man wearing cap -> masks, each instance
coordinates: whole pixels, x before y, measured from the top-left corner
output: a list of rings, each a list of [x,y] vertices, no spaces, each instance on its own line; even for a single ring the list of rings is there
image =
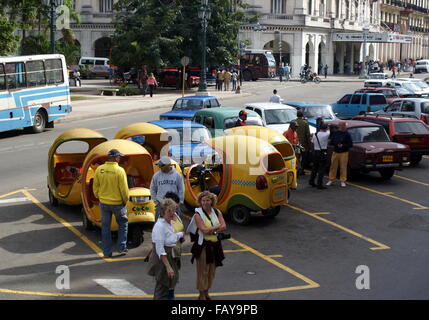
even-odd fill
[[[295,120],[298,126],[297,130],[296,131],[298,135],[299,141],[303,148],[303,150],[301,150],[301,160],[300,158],[301,167],[298,173],[301,175],[305,175],[304,170],[305,167],[308,166],[309,151],[311,146],[311,138],[309,126],[308,121],[304,118],[302,110],[298,110],[297,113],[297,119]]]
[[[239,126],[247,126],[246,119],[247,121],[247,114],[249,114],[244,109],[239,112],[239,117],[236,123],[236,127]]]
[[[156,220],[158,219],[159,213],[159,205],[160,203],[168,192],[172,192],[178,195],[180,200],[180,204],[184,202],[184,183],[182,175],[171,167],[171,162],[170,158],[166,156],[162,156],[157,164],[161,169],[153,175],[150,186],[151,197],[154,201],[156,205]]]
[[[102,248],[104,257],[109,258],[112,256],[112,247],[111,230],[110,230],[112,214],[114,214],[119,227],[118,234],[118,252],[121,254],[126,254],[128,250],[126,247],[128,227],[128,219],[126,210],[126,206],[129,196],[129,192],[127,182],[127,177],[124,169],[119,166],[120,157],[125,156],[116,149],[113,149],[108,152],[108,157],[106,162],[98,167],[95,172],[93,186],[93,190],[95,197],[99,199],[102,219]]]

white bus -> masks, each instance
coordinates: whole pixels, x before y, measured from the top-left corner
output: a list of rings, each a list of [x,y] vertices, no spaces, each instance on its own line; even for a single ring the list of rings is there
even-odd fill
[[[50,54],[46,55],[19,56],[9,57],[0,57],[0,132],[20,128],[24,128],[31,132],[38,133],[44,131],[45,128],[53,128],[54,124],[54,120],[64,116],[72,111],[68,78],[68,73],[64,56],[59,54]]]

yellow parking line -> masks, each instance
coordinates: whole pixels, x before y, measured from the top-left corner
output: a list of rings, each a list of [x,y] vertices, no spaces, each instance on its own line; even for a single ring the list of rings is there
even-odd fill
[[[6,194],[0,195],[0,198],[4,198],[12,195],[17,193],[21,193],[24,190],[36,190],[34,189],[20,189]]]
[[[268,262],[300,279],[308,284],[308,288],[316,288],[320,286],[319,284],[315,282],[301,274],[282,264],[266,255],[265,255],[258,251],[244,244],[233,238],[230,238],[229,241],[249,251],[255,255]]]
[[[429,209],[429,208],[415,202],[392,195],[390,192],[383,192],[379,191],[366,187],[358,185],[353,183],[347,182],[348,185],[354,186],[361,189],[374,193],[391,198],[397,200],[413,205],[415,207],[412,209],[424,210]]]
[[[72,232],[92,249],[96,254],[102,258],[103,256],[102,250],[93,242],[73,226],[69,223],[60,217],[41,203],[38,199],[34,197],[31,193],[24,189],[20,191],[29,198],[35,204],[41,209],[49,215],[55,220],[59,223],[61,224]],[[116,259],[105,259],[107,261],[114,260]]]
[[[415,180],[405,177],[397,175],[394,175],[394,177],[405,180],[411,182],[425,186],[429,187],[429,184],[427,183],[425,183]]]
[[[227,241],[230,241],[243,249],[233,250],[225,250],[225,252],[250,252],[277,267],[304,281],[306,285],[279,288],[241,291],[217,292],[210,293],[213,296],[234,296],[273,293],[293,291],[316,288],[321,286],[310,279],[288,267],[274,260],[273,257],[283,257],[280,255],[265,255],[254,249],[232,238]],[[30,291],[14,290],[0,288],[0,292],[12,294],[31,295],[44,296],[48,297],[95,298],[153,298],[153,295],[123,295],[101,294],[82,294],[78,293],[74,294]],[[9,195],[21,192],[25,195],[35,204],[55,220],[71,231],[83,241],[101,257],[104,255],[98,246],[69,223],[60,217],[51,210],[45,206],[27,190],[23,189],[7,194]],[[114,261],[137,260],[142,258],[138,257],[134,258],[113,259],[109,258],[103,260],[110,262]],[[186,298],[198,297],[198,294],[176,294],[177,297]]]
[[[340,225],[336,223],[321,217],[316,214],[311,213],[303,209],[288,204],[285,205],[294,210],[310,216],[335,227],[340,229],[357,237],[364,240],[376,245],[376,247],[369,248],[372,250],[381,250],[390,249],[390,247],[372,239],[365,236],[345,227]]]
[[[331,213],[329,212],[314,212],[311,214],[318,215],[326,215]]]
[[[279,254],[278,254],[276,255],[267,255],[267,257],[272,258],[281,258],[284,256]]]

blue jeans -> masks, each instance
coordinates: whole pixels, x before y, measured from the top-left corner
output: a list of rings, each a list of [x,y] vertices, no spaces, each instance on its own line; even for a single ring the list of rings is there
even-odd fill
[[[100,203],[100,205],[102,220],[101,226],[102,232],[102,248],[104,256],[109,256],[112,252],[112,248],[111,229],[110,231],[111,224],[112,212],[114,214],[119,227],[118,234],[118,240],[117,245],[118,253],[126,249],[128,226],[128,219],[125,205],[114,205],[104,204]]]

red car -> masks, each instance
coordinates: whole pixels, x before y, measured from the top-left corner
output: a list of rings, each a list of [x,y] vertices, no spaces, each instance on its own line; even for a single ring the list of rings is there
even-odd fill
[[[389,104],[394,101],[394,100],[402,97],[395,88],[387,87],[367,87],[355,91],[355,93],[381,93],[385,95],[386,99]]]
[[[363,115],[352,118],[356,120],[360,120],[382,125],[392,141],[404,144],[409,146],[411,150],[411,156],[410,161],[412,165],[416,165],[422,160],[422,156],[429,154],[429,127],[421,120],[411,118],[398,116],[378,115]]]
[[[347,130],[351,136],[353,143],[353,147],[349,150],[348,167],[351,176],[359,172],[368,173],[371,171],[378,171],[383,179],[390,179],[394,174],[395,170],[400,170],[404,167],[409,166],[410,162],[410,148],[406,145],[390,141],[389,137],[384,129],[381,125],[364,121],[346,120],[346,126]],[[328,159],[330,159],[333,151],[333,146],[328,146]],[[329,124],[331,127],[338,126],[338,121],[330,121]]]
[[[163,87],[175,87],[178,89],[180,89],[182,85],[180,82],[180,78],[181,76],[178,68],[163,68],[157,71],[159,78],[159,85]],[[194,74],[189,70],[185,70],[188,75],[187,83],[186,88],[194,87],[199,85],[199,77]]]

